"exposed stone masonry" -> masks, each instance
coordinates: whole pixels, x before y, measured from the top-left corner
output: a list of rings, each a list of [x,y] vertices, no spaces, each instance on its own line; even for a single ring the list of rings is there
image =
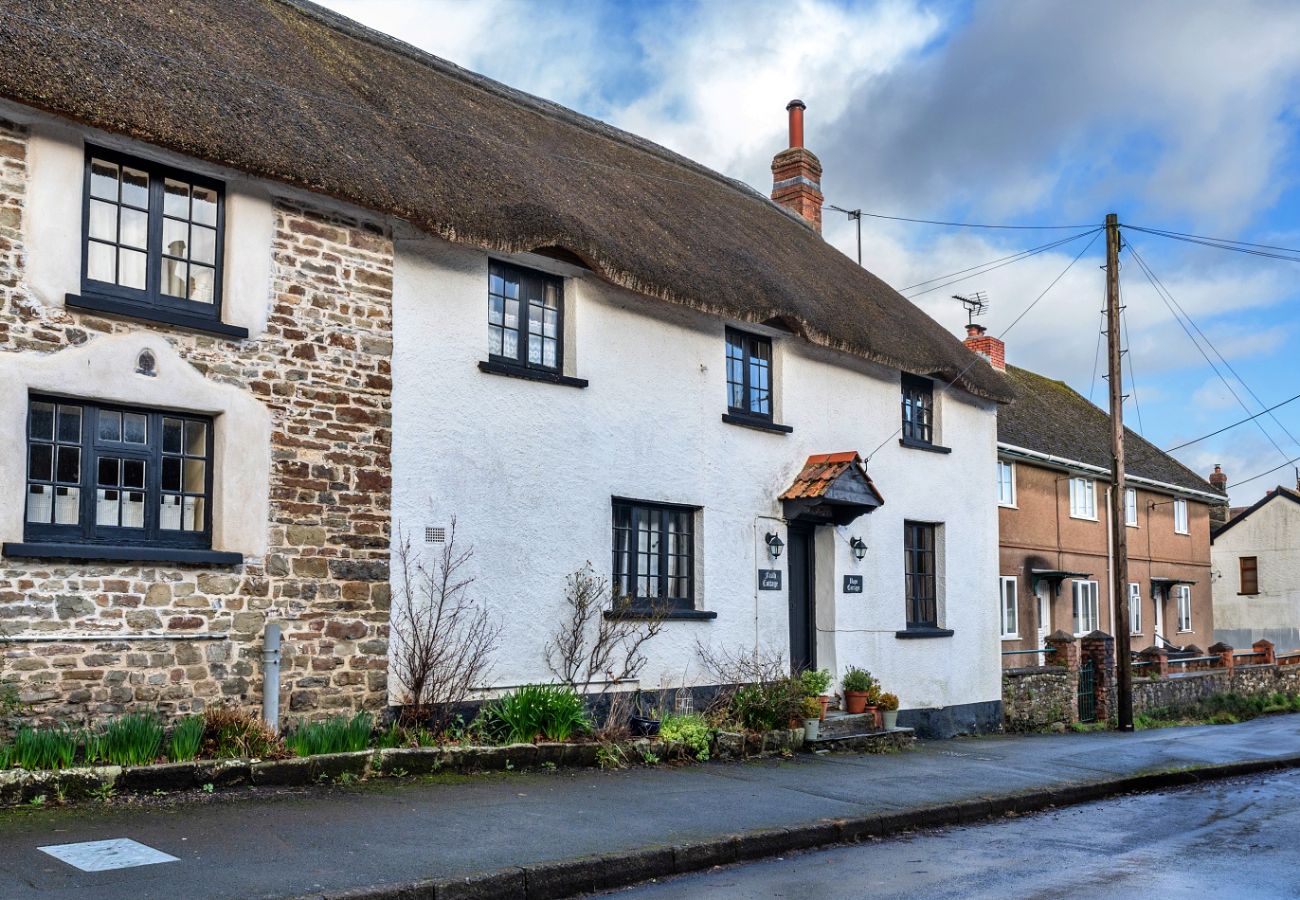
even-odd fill
[[[389,589],[392,241],[384,228],[283,203],[277,204],[267,331],[255,340],[226,340],[146,322],[118,320],[46,307],[25,292],[22,217],[26,178],[26,134],[22,128],[0,120],[0,352],[52,353],[103,334],[148,329],[165,335],[179,354],[208,378],[247,390],[271,410],[273,422],[268,555],[233,568],[57,562],[0,558],[0,682],[15,685],[36,716],[76,721],[108,715],[130,708],[156,708],[167,717],[221,701],[257,708],[261,704],[261,634],[269,617],[285,622],[282,710],[303,715],[384,705],[386,683]],[[226,641],[133,640],[131,636],[153,631],[230,635]],[[4,637],[101,633],[103,641],[4,641]],[[160,385],[159,406],[166,406],[165,385]],[[23,452],[11,442],[1,452]]]

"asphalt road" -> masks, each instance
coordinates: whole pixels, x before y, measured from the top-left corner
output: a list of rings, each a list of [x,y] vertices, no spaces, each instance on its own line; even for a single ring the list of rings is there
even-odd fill
[[[930,832],[731,867],[646,885],[608,895],[624,900],[791,898],[982,898],[1199,898],[1300,898],[1300,772],[1295,770],[1117,799],[980,825]]]

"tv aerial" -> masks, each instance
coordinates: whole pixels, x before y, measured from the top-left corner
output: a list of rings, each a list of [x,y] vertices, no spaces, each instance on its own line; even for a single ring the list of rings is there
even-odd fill
[[[989,303],[986,293],[978,291],[967,295],[952,295],[952,299],[956,299],[962,303],[968,313],[968,325],[973,324],[973,319],[986,313],[989,307]]]

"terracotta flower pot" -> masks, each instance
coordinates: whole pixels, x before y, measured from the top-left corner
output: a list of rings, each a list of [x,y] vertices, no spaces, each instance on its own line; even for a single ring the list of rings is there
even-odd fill
[[[830,701],[830,697],[827,695],[820,695],[818,698],[821,709],[819,720],[824,721],[825,720]]]
[[[881,719],[879,711],[877,706],[864,704],[863,712],[872,715],[874,726],[876,730],[882,730]]]
[[[868,692],[848,691],[844,692],[846,712],[849,714],[860,714],[865,711]]]

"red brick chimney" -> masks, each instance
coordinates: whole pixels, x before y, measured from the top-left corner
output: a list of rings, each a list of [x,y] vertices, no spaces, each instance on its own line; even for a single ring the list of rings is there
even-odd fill
[[[965,346],[986,359],[994,369],[1000,372],[1005,372],[1005,345],[1003,341],[995,337],[987,336],[985,327],[979,324],[969,323],[967,327],[968,336],[964,341]]]
[[[1222,470],[1220,464],[1215,464],[1214,470],[1208,477],[1209,483],[1218,490],[1222,491],[1226,491],[1228,480],[1228,476]]]
[[[820,186],[822,167],[817,157],[803,146],[803,113],[806,107],[802,100],[794,99],[787,106],[789,117],[789,148],[777,154],[771,164],[774,180],[771,199],[801,216],[816,232],[821,233],[821,210],[824,199]]]

